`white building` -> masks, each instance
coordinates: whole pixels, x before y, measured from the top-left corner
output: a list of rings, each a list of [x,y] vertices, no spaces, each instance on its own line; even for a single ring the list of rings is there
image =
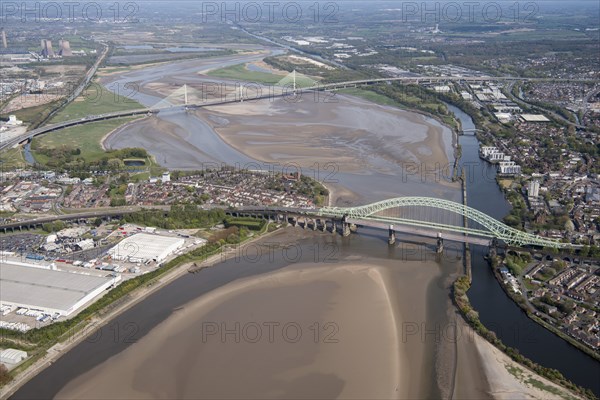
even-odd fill
[[[539,190],[540,186],[539,181],[535,180],[529,182],[528,187],[528,197],[531,198],[537,198],[539,195]]]
[[[505,154],[498,149],[497,147],[489,146],[482,146],[480,149],[480,153],[483,158],[489,161],[500,161],[505,159]]]
[[[19,126],[23,124],[23,121],[21,121],[17,119],[16,115],[9,115],[9,119],[6,125],[11,126]]]
[[[120,281],[120,276],[113,277],[84,274],[40,268],[34,265],[28,266],[24,263],[10,262],[3,262],[0,277],[0,303],[7,305],[11,305],[25,309],[34,310],[50,315],[57,313],[61,315],[66,316],[74,312],[103,292],[112,285]]]
[[[517,165],[514,161],[501,161],[498,166],[498,170],[500,174],[509,175],[519,175],[521,172],[521,166]]]
[[[110,249],[108,253],[113,259],[120,260],[126,260],[130,262],[140,262],[153,261],[160,263],[166,259],[170,255],[185,244],[185,240],[181,238],[172,237],[142,233],[137,233],[123,240],[117,245]]]
[[[27,358],[28,354],[24,351],[16,349],[9,348],[4,350],[0,351],[0,363],[8,364],[12,365],[17,364]]]

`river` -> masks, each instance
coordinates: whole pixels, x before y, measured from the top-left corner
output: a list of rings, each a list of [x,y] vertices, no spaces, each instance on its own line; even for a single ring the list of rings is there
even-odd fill
[[[483,324],[494,332],[507,345],[518,349],[521,354],[546,367],[557,369],[568,379],[582,386],[592,389],[596,395],[600,395],[600,363],[533,321],[505,294],[484,257],[488,251],[480,246],[472,246],[472,272],[473,282],[468,295]],[[475,136],[466,135],[459,138],[462,149],[461,164],[466,166],[466,170],[471,172],[468,177],[467,191],[468,195],[468,205],[500,220],[510,211],[510,206],[495,181],[496,171],[495,167],[481,160],[478,153],[479,143]],[[472,119],[458,108],[448,104],[449,109],[461,120],[463,130],[475,129]]]
[[[290,266],[290,258],[278,253],[266,262],[251,261],[246,258],[229,260],[195,275],[183,276],[136,304],[88,339],[75,347],[25,385],[15,394],[14,398],[48,398],[57,394],[69,383],[91,371],[95,371],[112,357],[134,349],[136,343],[150,337],[154,330],[185,305],[234,281],[275,271]],[[427,280],[411,282],[405,278],[398,280],[399,285],[406,284],[421,292],[422,300],[427,303],[425,319],[411,314],[410,306],[402,315],[405,320],[445,326],[449,323],[447,310],[451,307],[448,295],[450,282],[460,270],[462,262],[450,244],[443,260],[432,258],[431,247],[386,246],[387,232],[365,229],[348,238],[309,232],[301,233],[289,229],[277,235],[275,240],[295,244],[302,254],[294,262],[305,263],[324,261],[325,249],[334,249],[337,263],[352,264],[356,259],[373,264],[389,264],[389,273],[411,260],[420,260],[423,267],[438,271]],[[483,323],[493,329],[504,342],[540,364],[560,370],[567,378],[600,394],[597,378],[598,363],[532,321],[505,295],[484,259],[485,249],[474,247],[473,252],[473,283],[469,296]],[[395,195],[435,195],[456,200],[460,199],[459,191],[446,182],[406,181],[399,177],[400,169],[374,173],[368,170],[340,172],[336,174],[336,184],[350,189],[357,197],[353,197],[354,204],[383,199]],[[459,140],[462,147],[461,165],[468,167],[468,193],[469,205],[499,219],[509,211],[509,206],[496,184],[494,168],[479,160],[477,138],[463,135]],[[229,146],[202,121],[193,115],[160,112],[159,119],[164,123],[174,123],[181,131],[181,136],[189,138],[190,132],[201,132],[195,143],[211,156],[207,161],[248,162],[248,156]],[[449,350],[427,339],[424,343],[415,343],[415,347],[423,346],[422,353],[408,357],[411,365],[418,365],[417,376],[431,382],[436,382]],[[172,69],[163,65],[146,72],[135,71],[115,80],[122,83],[133,80],[141,84],[151,83],[171,73]],[[442,388],[434,384],[426,384],[417,394],[431,398],[440,397]],[[455,107],[449,107],[462,121],[463,130],[473,128],[471,119]],[[198,69],[191,61],[176,64],[189,75],[195,75]],[[148,106],[158,99],[151,94],[138,92],[135,97]],[[444,136],[444,152],[449,153],[450,131],[446,128],[439,133]],[[213,61],[214,66],[241,62],[239,57]],[[410,300],[398,295],[399,302],[410,305]],[[387,116],[389,109],[379,108],[377,112]],[[409,243],[410,239],[402,235],[400,243]],[[379,158],[381,165],[389,166],[384,158]],[[393,147],[392,137],[387,147]],[[127,129],[136,129],[134,124]],[[165,161],[158,157],[159,164]]]

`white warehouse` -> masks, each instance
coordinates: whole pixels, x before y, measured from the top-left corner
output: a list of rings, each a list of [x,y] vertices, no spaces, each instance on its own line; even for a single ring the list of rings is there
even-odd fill
[[[0,303],[28,309],[38,310],[49,315],[57,313],[67,316],[80,308],[114,284],[120,281],[121,276],[102,276],[68,272],[26,266],[22,263],[17,264],[4,261],[0,267]]]
[[[117,245],[110,249],[108,253],[113,259],[120,260],[126,260],[130,262],[140,262],[153,261],[160,263],[165,260],[168,256],[172,254],[178,249],[184,246],[185,240],[181,238],[156,235],[144,233],[138,233],[124,239]]]

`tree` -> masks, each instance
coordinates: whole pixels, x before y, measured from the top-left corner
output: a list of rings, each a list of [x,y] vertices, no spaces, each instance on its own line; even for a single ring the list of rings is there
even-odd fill
[[[2,386],[11,381],[13,379],[12,378],[9,373],[7,368],[4,364],[0,364],[0,386]]]

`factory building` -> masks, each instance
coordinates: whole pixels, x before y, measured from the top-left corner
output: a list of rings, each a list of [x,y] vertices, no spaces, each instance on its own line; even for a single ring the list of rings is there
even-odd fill
[[[63,316],[68,316],[79,309],[111,286],[120,281],[120,275],[112,276],[101,276],[38,268],[21,263],[3,262],[1,267],[0,282],[0,302],[5,305],[12,305],[17,307],[40,311],[45,314],[52,315],[57,313]]]
[[[141,262],[153,261],[160,263],[184,245],[185,240],[181,238],[163,236],[144,233],[138,233],[123,240],[117,245],[109,250],[108,254],[114,259],[122,261],[127,261],[136,263]]]

